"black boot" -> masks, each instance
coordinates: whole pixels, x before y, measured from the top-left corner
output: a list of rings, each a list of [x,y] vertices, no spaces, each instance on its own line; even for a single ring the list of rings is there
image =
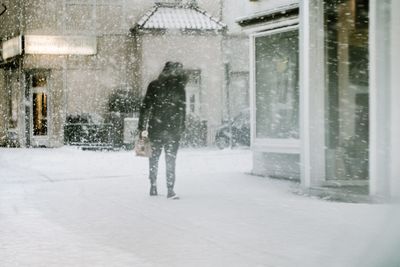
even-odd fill
[[[168,188],[168,192],[167,197],[169,199],[179,199],[179,197],[174,191],[172,188]]]
[[[158,195],[157,190],[157,189],[156,185],[151,185],[150,190],[150,196],[157,196]]]

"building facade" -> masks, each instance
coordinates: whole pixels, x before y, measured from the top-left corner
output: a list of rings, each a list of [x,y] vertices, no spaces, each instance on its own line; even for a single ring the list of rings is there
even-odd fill
[[[188,111],[200,115],[208,124],[208,144],[213,142],[213,131],[221,122],[223,115],[224,65],[222,43],[224,38],[221,30],[192,34],[181,35],[171,30],[168,34],[142,34],[136,35],[130,30],[157,4],[188,6],[195,5],[207,11],[208,18],[218,22],[221,17],[221,1],[200,0],[196,1],[176,1],[169,0],[155,1],[139,0],[131,1],[123,0],[111,1],[99,0],[77,1],[71,0],[43,1],[39,0],[23,1],[1,1],[8,8],[0,17],[1,24],[0,35],[2,42],[2,58],[0,64],[0,142],[4,145],[58,147],[64,144],[66,123],[73,118],[90,117],[93,123],[103,123],[109,119],[109,102],[113,92],[122,91],[131,92],[139,98],[143,95],[148,82],[156,77],[166,60],[180,60],[193,74],[189,88],[192,94],[192,103]],[[165,49],[160,49],[156,44],[165,44]]]
[[[399,196],[399,184],[400,172],[397,164],[399,145],[396,135],[399,131],[398,117],[399,109],[395,102],[398,97],[396,69],[398,64],[398,53],[395,48],[398,41],[398,17],[399,5],[393,1],[380,2],[371,0],[321,1],[265,1],[248,1],[247,6],[248,13],[238,17],[237,22],[250,37],[250,92],[252,127],[253,173],[299,180],[307,191],[323,194],[328,191],[344,195],[351,193],[378,198],[395,198]]]
[[[35,146],[58,147],[64,144],[64,125],[68,116],[87,114],[104,121],[104,115],[107,111],[107,101],[112,91],[121,88],[125,90],[134,90],[135,82],[132,78],[133,69],[131,60],[134,56],[132,53],[133,41],[129,33],[129,27],[142,11],[127,1],[77,1],[64,0],[60,1],[2,1],[8,10],[0,17],[3,26],[0,32],[3,43],[3,60],[1,64],[2,88],[2,99],[6,99],[3,108],[2,136],[14,136],[19,146]],[[136,1],[142,7],[151,6],[145,1]]]

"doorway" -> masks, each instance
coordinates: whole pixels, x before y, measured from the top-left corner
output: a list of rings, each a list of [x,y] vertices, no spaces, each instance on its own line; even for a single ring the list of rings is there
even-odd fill
[[[49,110],[48,84],[49,72],[42,70],[36,70],[34,71],[30,71],[26,73],[26,90],[25,94],[26,100],[25,112],[26,124],[26,139],[27,146],[40,147],[49,147],[49,122],[48,118]]]

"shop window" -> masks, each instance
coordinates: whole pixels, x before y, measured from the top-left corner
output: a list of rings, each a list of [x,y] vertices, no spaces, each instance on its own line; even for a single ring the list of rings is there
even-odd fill
[[[369,0],[337,0],[324,2],[325,7],[326,49],[326,74],[327,80],[326,103],[326,162],[328,179],[368,179],[369,115],[369,95],[368,27],[369,19],[368,14]]]
[[[298,73],[298,30],[291,30],[282,32],[258,36],[255,39],[255,82],[256,126],[256,138],[281,139],[299,139],[299,96]]]

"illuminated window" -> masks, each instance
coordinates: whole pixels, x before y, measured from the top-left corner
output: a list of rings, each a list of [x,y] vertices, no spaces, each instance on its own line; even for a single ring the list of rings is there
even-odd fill
[[[32,78],[32,104],[33,136],[43,136],[47,135],[48,131],[47,119],[48,111],[48,98],[46,92],[47,80],[45,75],[39,74],[35,74]]]
[[[33,93],[33,134],[36,135],[42,136],[43,135],[47,135],[47,95],[44,93]]]

